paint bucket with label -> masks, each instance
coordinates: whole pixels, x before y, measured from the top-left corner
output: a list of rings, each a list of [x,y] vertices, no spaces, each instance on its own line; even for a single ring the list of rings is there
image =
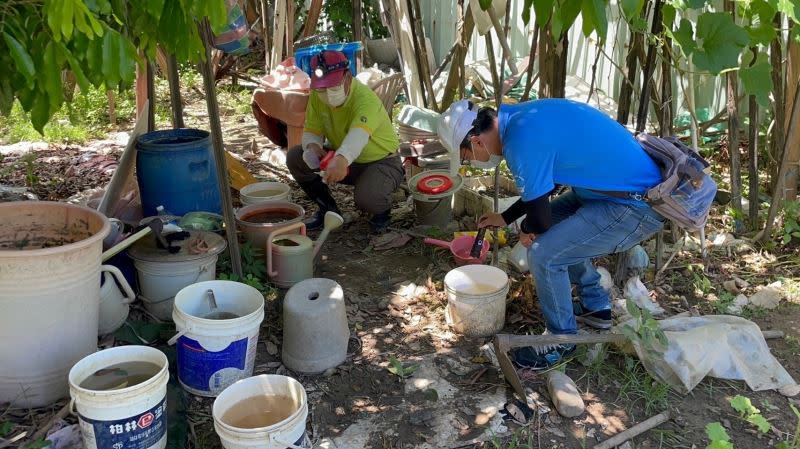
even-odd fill
[[[70,392],[74,409],[77,414],[85,449],[162,449],[166,447],[167,437],[167,415],[166,411],[167,385],[169,377],[167,357],[159,350],[145,346],[119,346],[88,355],[72,367],[68,376]]]
[[[254,368],[259,329],[264,317],[264,297],[258,290],[245,284],[237,282],[216,280],[196,283],[180,290],[176,296],[172,316],[178,332],[169,342],[177,345],[177,367],[179,383],[190,393],[202,396],[213,397],[238,380],[251,376]],[[214,312],[209,305],[209,290],[211,290],[217,306]]]

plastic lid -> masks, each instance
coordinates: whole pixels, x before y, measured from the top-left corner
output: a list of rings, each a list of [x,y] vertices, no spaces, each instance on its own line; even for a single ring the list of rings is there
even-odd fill
[[[430,201],[448,197],[457,192],[463,185],[463,179],[459,174],[451,175],[448,170],[426,170],[412,177],[408,180],[408,185],[411,195],[416,199],[423,201]],[[449,188],[438,193],[426,193],[418,189],[418,185],[423,178],[427,178],[436,175],[445,177],[453,183]]]
[[[417,184],[417,190],[426,194],[436,194],[444,192],[453,187],[453,181],[447,176],[439,174],[433,174],[420,178]]]
[[[189,230],[189,237],[180,241],[173,242],[172,245],[180,247],[180,251],[171,255],[166,249],[159,248],[156,242],[156,237],[151,234],[144,237],[132,245],[129,251],[129,256],[137,261],[154,262],[180,262],[196,260],[220,254],[227,246],[227,242],[223,237],[211,232],[193,230]],[[203,252],[195,254],[195,250],[190,250],[190,247],[197,247],[198,240],[202,241],[207,246],[207,250]]]

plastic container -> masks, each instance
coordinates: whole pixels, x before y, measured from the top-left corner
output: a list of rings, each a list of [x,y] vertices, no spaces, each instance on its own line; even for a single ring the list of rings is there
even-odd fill
[[[453,211],[454,194],[463,186],[463,178],[459,175],[450,175],[449,170],[428,170],[421,172],[409,179],[408,184],[409,189],[414,202],[414,207],[418,222],[423,225],[446,227],[452,221]],[[419,191],[418,186],[423,179],[432,176],[446,178],[451,181],[450,186],[447,190],[436,193],[426,193]]]
[[[305,214],[304,209],[298,205],[287,201],[269,201],[260,203],[242,207],[235,212],[237,227],[253,245],[255,247],[265,251],[268,235],[273,231],[288,225],[301,222]],[[259,222],[258,217],[266,214],[275,214],[275,216],[284,217],[281,219],[269,220],[269,222]],[[292,233],[299,233],[299,230]]]
[[[320,45],[316,45],[299,49],[294,54],[296,65],[310,76],[312,76],[311,61],[312,57],[324,50],[339,51],[344,53],[350,62],[349,67],[352,75],[356,76],[356,52],[362,49],[362,42],[349,42],[347,43],[336,43]]]
[[[297,283],[286,293],[283,306],[283,335],[282,362],[291,370],[303,373],[320,373],[337,366],[345,360],[349,338],[349,330],[343,291],[342,287],[333,280],[321,278],[312,278]]]
[[[466,265],[449,271],[443,280],[448,299],[446,318],[449,325],[458,333],[471,337],[484,337],[493,335],[503,328],[505,321],[506,298],[509,290],[509,280],[507,274],[499,268],[485,265]]]
[[[129,306],[136,298],[135,294],[120,270],[116,267],[108,265],[102,265],[103,272],[101,279],[99,311],[98,335],[104,335],[112,333],[121,327],[127,319],[129,312]]]
[[[167,437],[167,420],[166,403],[169,374],[167,357],[159,350],[145,346],[120,346],[98,352],[88,356],[73,366],[68,375],[70,393],[77,413],[85,448],[90,449],[162,449],[166,447]],[[119,363],[136,361],[153,363],[162,367],[159,372],[144,382],[125,388],[101,391],[89,390],[79,387],[82,382],[97,371]]]
[[[136,172],[141,198],[144,217],[157,215],[156,207],[162,204],[167,211],[179,216],[194,211],[221,213],[221,203],[215,161],[212,151],[210,135],[206,131],[195,129],[156,130],[142,135],[136,138],[137,159]]]
[[[286,184],[279,182],[259,182],[247,185],[240,190],[240,198],[243,205],[245,206],[262,203],[268,201],[289,201],[290,187]]]
[[[177,341],[177,371],[180,384],[192,394],[213,397],[238,380],[251,376],[254,368],[259,329],[264,317],[264,297],[258,290],[243,283],[216,280],[197,283],[184,288],[176,295],[172,315],[178,334],[171,341]],[[206,319],[210,309],[207,293],[208,289],[213,291],[219,311],[230,312],[240,317],[230,319]]]
[[[214,233],[192,230],[188,239],[176,243],[182,247],[178,253],[171,254],[166,250],[157,247],[155,237],[151,235],[146,236],[134,244],[129,251],[130,257],[134,260],[140,292],[139,296],[147,310],[157,318],[167,321],[171,320],[174,297],[182,288],[195,283],[215,279],[218,256],[227,246],[225,239]],[[204,240],[208,247],[206,253],[194,254],[189,247],[192,241],[200,238]]]
[[[305,389],[297,380],[286,376],[264,374],[241,380],[228,387],[215,399],[212,409],[215,430],[225,449],[280,449],[304,447],[311,447],[308,443],[306,433],[306,421],[308,414],[308,402]],[[294,412],[286,419],[270,426],[258,428],[239,428],[225,422],[223,418],[234,405],[246,399],[265,395],[270,396],[284,396],[290,398]]]
[[[99,311],[102,242],[111,229],[106,217],[88,208],[64,203],[35,201],[2,203],[0,209],[0,342],[0,402],[23,408],[46,406],[68,394],[67,373],[77,361],[96,350]]]

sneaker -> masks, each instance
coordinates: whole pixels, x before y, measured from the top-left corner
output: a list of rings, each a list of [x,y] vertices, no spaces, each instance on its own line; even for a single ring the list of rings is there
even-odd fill
[[[369,222],[372,232],[377,233],[383,232],[387,229],[389,225],[391,220],[391,216],[390,211],[386,211],[386,212],[373,215]]]
[[[535,370],[544,370],[556,365],[575,352],[576,345],[572,344],[564,344],[562,345],[554,345],[543,348],[526,347],[514,349],[511,353],[512,360],[521,367],[528,368]]]
[[[312,231],[317,230],[323,228],[324,224],[324,219],[326,211],[318,210],[311,218],[303,221],[306,226],[306,231]]]
[[[610,330],[613,326],[612,314],[610,309],[605,309],[592,312],[584,309],[580,303],[573,303],[573,312],[576,317],[576,321],[598,330]]]

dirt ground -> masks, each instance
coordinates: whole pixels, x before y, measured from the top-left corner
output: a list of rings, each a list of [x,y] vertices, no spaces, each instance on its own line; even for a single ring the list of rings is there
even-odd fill
[[[355,219],[331,236],[324,248],[315,275],[336,280],[344,288],[351,336],[347,360],[337,368],[316,376],[295,375],[281,365],[281,291],[267,306],[267,316],[261,330],[255,373],[293,374],[305,387],[309,396],[309,434],[316,443],[332,440],[338,448],[587,448],[662,411],[670,411],[671,420],[631,441],[634,448],[703,448],[709,443],[704,428],[711,421],[723,424],[736,448],[769,448],[794,433],[797,419],[788,405],[799,402],[772,391],[752,392],[742,382],[706,379],[688,395],[672,391],[650,378],[636,359],[610,347],[598,361],[584,365],[578,356],[565,370],[577,384],[586,403],[586,413],[572,420],[559,417],[554,411],[539,414],[525,427],[501,419],[498,412],[513,395],[485,346],[491,339],[468,339],[455,334],[445,324],[444,311],[447,300],[441,284],[445,273],[454,266],[447,252],[424,245],[418,237],[398,248],[377,251],[363,216]],[[745,246],[741,248],[713,247],[706,261],[688,247],[676,256],[659,282],[652,282],[652,268],[645,283],[670,316],[690,309],[711,315],[724,290],[722,283],[736,276],[749,282],[747,294],[778,279],[784,279],[784,297],[777,309],[748,309],[746,315],[765,329],[784,331],[784,338],[767,341],[773,353],[795,379],[800,373],[800,290],[791,280],[800,278],[800,258],[797,247],[785,247],[770,251]],[[28,156],[8,150],[0,163],[0,185],[29,186],[41,199],[58,200],[107,184],[125,141],[92,147],[38,147]],[[254,118],[222,110],[226,148],[240,155],[257,177],[279,179],[293,185],[295,200],[310,212],[314,209],[301,195],[280,163],[281,152],[258,133]],[[504,333],[541,333],[543,326],[529,277],[513,273]],[[212,401],[186,395],[189,448],[221,448],[210,417]],[[737,393],[748,397],[773,426],[770,432],[761,435],[738,415],[728,402]],[[37,411],[7,411],[3,420],[11,420],[18,429],[37,429],[58,407]],[[207,117],[199,98],[187,98],[187,126],[206,128]],[[401,201],[393,211],[394,226],[407,229],[413,227],[413,212]],[[543,404],[549,403],[542,377],[526,373],[525,383],[539,393]],[[349,187],[336,187],[333,192],[346,212],[354,212]],[[407,368],[408,373],[394,374],[388,370],[394,358]],[[716,211],[711,228],[726,229],[722,211]],[[702,277],[698,276],[697,265],[703,264]]]

